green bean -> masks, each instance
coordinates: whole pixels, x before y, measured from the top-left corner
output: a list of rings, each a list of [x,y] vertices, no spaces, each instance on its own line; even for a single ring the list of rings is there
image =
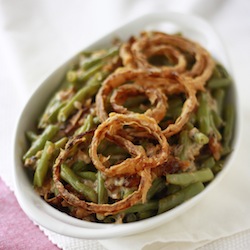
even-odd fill
[[[104,179],[102,176],[102,174],[99,170],[97,173],[97,192],[98,200],[98,204],[104,204],[108,202],[108,195],[107,190],[105,186]]]
[[[211,112],[213,121],[214,121],[214,125],[215,125],[217,129],[221,128],[224,122],[223,121],[221,117],[216,111],[212,110]]]
[[[96,181],[97,177],[96,178],[96,174],[95,172],[87,171],[84,171],[80,172],[76,172],[76,174],[84,179],[90,180],[94,182]]]
[[[167,189],[167,194],[169,195],[173,194],[177,192],[181,189],[181,186],[177,185],[169,184],[168,182]]]
[[[179,144],[183,146],[182,147],[178,155],[181,161],[182,160],[186,160],[190,157],[188,157],[190,149],[190,147],[192,143],[192,142],[189,136],[189,132],[186,130],[182,130],[184,131],[181,131],[179,139]]]
[[[190,136],[192,140],[197,143],[203,145],[207,144],[209,142],[209,138],[204,134],[200,132],[197,128],[196,129],[195,127],[191,129],[189,133]]]
[[[78,129],[76,130],[75,135],[77,135],[88,131],[93,128],[95,124],[94,125],[93,116],[92,114],[88,114],[85,120],[83,125]]]
[[[140,203],[133,206],[125,210],[124,213],[127,214],[141,212],[156,210],[158,209],[158,202],[157,200],[151,201],[149,201],[145,203]]]
[[[135,107],[138,108],[138,106],[146,101],[147,99],[146,97],[142,95],[142,96],[139,95],[135,97],[130,97],[125,101],[124,106],[125,107],[129,109],[130,110]]]
[[[166,177],[167,183],[173,184],[176,185],[185,186],[189,185],[193,183],[200,182],[206,182],[211,181],[214,177],[213,173],[210,168],[203,168],[203,169],[195,171],[196,172],[189,172],[174,174],[167,174]]]
[[[210,136],[211,134],[215,134],[219,141],[221,139],[221,135],[217,128],[216,128],[212,113],[208,100],[208,98],[207,93],[202,93],[200,94],[199,103],[199,107],[197,113],[197,117],[199,126],[199,130],[206,135]]]
[[[30,143],[31,143],[38,139],[38,136],[35,132],[31,131],[27,131],[26,134],[26,136]]]
[[[223,168],[223,164],[224,166],[223,162],[216,162],[215,165],[210,169],[213,171],[214,175],[218,174]]]
[[[221,76],[220,66],[218,63],[214,68],[212,76],[209,80],[212,79],[217,78],[221,78],[222,74]]]
[[[57,121],[57,117],[59,112],[63,107],[63,105],[64,107],[66,103],[65,101],[63,102],[58,102],[58,104],[53,107],[53,110],[51,110],[49,115],[48,116],[47,121],[50,123],[55,123]]]
[[[204,185],[200,182],[198,182],[193,184],[192,184],[171,195],[165,197],[159,200],[159,205],[158,214],[162,213],[171,209],[179,205],[198,194],[199,193],[204,189]]]
[[[63,122],[73,113],[76,108],[75,107],[75,102],[84,102],[86,99],[91,97],[96,94],[101,85],[101,80],[103,79],[101,74],[97,74],[92,78],[90,79],[86,85],[77,92],[69,102],[59,111],[58,116],[58,121]]]
[[[221,134],[216,126],[214,118],[212,111],[212,109],[209,116],[210,120],[210,124],[211,128],[210,134],[212,134],[220,141],[222,139],[222,135]]]
[[[211,130],[209,106],[207,100],[207,94],[205,93],[201,93],[199,99],[199,107],[197,112],[197,116],[199,125],[199,130],[206,135],[209,135]]]
[[[213,156],[210,157],[204,161],[201,165],[201,168],[210,168],[211,169],[215,164],[215,160]]]
[[[218,76],[219,74],[218,78],[228,78],[229,76],[228,72],[227,71],[221,64],[217,64],[216,67],[217,72],[218,70]]]
[[[85,184],[81,182],[80,178],[65,164],[62,164],[61,167],[60,175],[62,179],[71,185],[76,191],[85,196],[87,200],[94,202],[97,202],[97,194],[94,190],[94,189]]]
[[[223,109],[224,105],[225,94],[225,90],[221,88],[217,89],[213,92],[213,97],[215,98],[217,106],[217,112],[220,117],[222,114]]]
[[[166,184],[163,178],[155,178],[153,182],[151,187],[150,188],[147,193],[147,200],[151,200],[156,194],[160,192],[166,188]]]
[[[82,161],[77,161],[72,165],[72,169],[75,173],[76,172],[91,171],[92,171],[92,172],[96,170],[92,163],[86,163]]]
[[[183,103],[182,99],[178,96],[175,97],[170,99],[169,102],[169,108],[166,114],[166,118],[169,119],[173,119],[177,118],[180,114],[182,109]]]
[[[235,111],[233,105],[229,104],[225,107],[224,115],[225,117],[225,126],[223,132],[223,154],[226,154],[230,152],[231,150],[231,145],[230,145],[233,135],[234,129]]]
[[[116,217],[114,216],[108,216],[104,218],[103,221],[105,223],[115,223],[116,221]]]
[[[69,71],[67,74],[67,80],[70,82],[85,82],[91,78],[94,75],[101,70],[101,69],[104,65],[104,62],[101,62],[97,64],[85,71],[84,70],[79,72],[77,71]]]
[[[127,151],[123,148],[115,144],[110,142],[107,140],[103,140],[101,144],[100,144],[98,148],[98,152],[99,152],[106,156],[111,155],[116,155],[125,154],[123,155],[127,154]]]
[[[64,91],[66,91],[72,87],[72,84],[66,81],[64,81],[61,85],[57,91],[51,98],[42,115],[40,119],[39,118],[38,128],[45,128],[48,124],[56,122],[56,120],[58,112],[62,107],[65,103],[65,101],[61,100],[61,96],[60,93]]]
[[[215,89],[224,88],[230,86],[232,82],[232,79],[230,78],[222,78],[220,79],[212,79],[208,81],[207,86],[210,89]]]
[[[68,140],[68,138],[66,137],[64,137],[60,139],[53,144],[55,144],[55,148],[57,149],[60,149],[64,147]]]
[[[155,213],[154,212],[149,210],[150,211],[146,211],[138,212],[137,215],[138,220],[141,220],[152,217]]]
[[[87,164],[86,164],[82,161],[76,161],[72,166],[72,170],[75,172],[81,171],[85,171],[86,169]]]
[[[232,80],[225,68],[220,64],[217,64],[215,68],[212,76],[209,80],[207,84],[207,87],[210,89],[216,89],[228,87],[232,82]]]
[[[39,150],[42,150],[46,142],[46,141],[51,140],[58,131],[59,129],[59,127],[55,125],[48,125],[45,129],[41,135],[40,134],[36,141],[34,141],[29,149],[23,157],[23,160],[25,160],[30,157],[35,155]]]
[[[183,106],[183,101],[181,97],[180,96],[176,96],[174,97],[169,99],[169,106],[170,108],[174,108]]]
[[[94,66],[102,61],[103,61],[103,60],[118,54],[119,50],[119,48],[117,47],[113,47],[106,51],[108,52],[98,57],[91,58],[91,57],[86,59],[80,66],[85,70],[86,70]]]
[[[130,223],[128,222],[133,222],[137,220],[137,216],[133,213],[129,214],[127,214],[124,219],[126,221],[124,222]]]
[[[53,156],[53,154],[55,150],[55,146],[52,142],[48,141],[47,141],[43,150],[41,157],[38,161],[34,176],[33,182],[35,186],[40,187],[42,187],[44,181],[48,171],[50,165],[50,161]]]

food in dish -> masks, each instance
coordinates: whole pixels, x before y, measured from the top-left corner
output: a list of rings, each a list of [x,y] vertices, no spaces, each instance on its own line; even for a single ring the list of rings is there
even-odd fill
[[[31,171],[35,190],[47,202],[61,211],[78,218],[89,221],[103,223],[125,223],[145,219],[172,209],[201,192],[223,168],[223,163],[232,150],[231,145],[234,128],[234,108],[226,99],[232,80],[223,66],[216,62],[205,48],[179,34],[167,34],[156,31],[148,31],[132,37],[127,42],[116,40],[110,48],[81,52],[78,60],[67,73],[59,88],[53,96],[39,119],[36,130],[26,132],[31,146],[23,156],[24,166]]]

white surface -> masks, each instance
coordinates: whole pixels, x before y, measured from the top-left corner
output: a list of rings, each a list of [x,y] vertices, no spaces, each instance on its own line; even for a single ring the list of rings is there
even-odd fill
[[[162,236],[169,232],[168,243],[156,243],[145,246],[145,249],[193,249],[211,241],[238,233],[237,235],[207,245],[205,249],[249,249],[249,231],[244,231],[250,228],[248,207],[249,207],[249,155],[247,151],[249,138],[250,113],[248,97],[249,93],[249,86],[248,82],[250,78],[249,64],[250,20],[249,22],[250,4],[249,0],[209,1],[204,0],[188,1],[132,1],[128,0],[92,1],[29,1],[8,0],[0,2],[1,33],[0,37],[1,47],[0,56],[1,73],[0,77],[2,89],[0,96],[1,103],[0,114],[5,119],[0,124],[1,137],[4,144],[0,152],[1,161],[0,170],[1,176],[11,187],[11,146],[10,142],[17,117],[24,103],[40,81],[73,53],[84,47],[89,43],[130,18],[152,10],[176,10],[192,12],[200,14],[212,23],[224,41],[232,63],[241,98],[244,118],[243,127],[243,137],[234,168],[228,174],[228,178],[222,182],[217,190],[217,197],[208,197],[192,210],[192,214],[196,214],[191,219],[186,216],[179,218],[163,229]],[[46,231],[52,241],[65,249],[76,249],[75,247],[86,249],[102,249],[101,245],[97,242],[77,240],[60,236]],[[131,243],[133,247],[125,245],[126,249],[135,249],[137,243],[139,249],[148,242],[154,242],[152,235],[145,234],[137,238],[128,238],[124,244],[123,239],[118,239],[102,242],[108,249],[116,249],[125,244]],[[213,218],[210,223],[200,223],[200,209],[206,209],[206,216],[201,219]],[[175,231],[179,224],[181,231]],[[226,197],[227,203],[221,197]]]

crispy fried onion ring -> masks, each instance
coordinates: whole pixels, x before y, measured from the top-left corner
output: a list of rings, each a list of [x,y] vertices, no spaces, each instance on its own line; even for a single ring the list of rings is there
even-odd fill
[[[77,147],[81,146],[81,144],[85,142],[85,134],[82,134],[72,138],[67,144],[65,150],[61,151],[53,167],[53,180],[58,191],[61,197],[69,204],[75,207],[81,208],[85,210],[86,214],[97,213],[102,214],[106,216],[108,215],[115,214],[130,207],[139,202],[145,202],[147,193],[152,183],[151,170],[150,168],[146,168],[141,171],[137,173],[140,177],[140,183],[138,189],[124,199],[116,202],[112,204],[99,204],[91,202],[86,201],[81,199],[74,194],[70,192],[66,189],[61,181],[60,174],[60,168],[63,163],[73,156],[71,155],[74,154]]]
[[[163,163],[168,159],[169,151],[168,143],[166,139],[162,133],[160,128],[154,119],[142,114],[131,114],[127,115],[117,114],[112,114],[108,119],[98,126],[92,139],[90,150],[90,156],[94,165],[97,169],[101,171],[108,176],[113,176],[120,175],[129,174],[129,175],[137,173],[146,168],[154,168]],[[122,144],[131,155],[132,157],[125,160],[119,163],[108,168],[105,167],[98,155],[98,147],[100,143],[107,135],[114,138],[114,142],[118,136],[119,144]],[[149,157],[142,146],[135,145],[130,141],[120,136],[119,133],[120,130],[124,130],[124,126],[127,126],[143,129],[147,132],[149,137],[152,137],[157,140],[160,146],[155,154]]]
[[[109,96],[113,89],[119,87],[122,83],[131,81],[132,80],[136,80],[136,84],[141,85],[144,89],[151,88],[149,89],[155,88],[156,89],[160,88],[166,95],[179,93],[178,94],[185,92],[186,97],[186,101],[184,102],[181,114],[172,125],[171,123],[167,128],[163,130],[163,134],[168,138],[173,135],[179,132],[185,124],[189,119],[192,112],[193,112],[197,105],[196,91],[190,79],[184,78],[175,74],[169,74],[168,78],[159,78],[153,77],[149,74],[138,71],[130,70],[121,70],[116,72],[111,75],[105,80],[96,97],[96,104],[97,114],[100,120],[105,121],[108,117],[106,110],[106,104]],[[159,113],[162,114],[159,109],[156,109],[153,117],[161,118],[162,119]],[[115,102],[116,93],[114,93],[115,97],[112,94],[111,100],[114,104]],[[122,113],[123,110],[120,109],[119,111]],[[160,119],[156,119],[157,123]],[[114,105],[115,109],[118,107]],[[165,108],[163,112],[166,112]]]
[[[150,76],[146,72],[123,69],[121,69],[107,77],[102,86],[99,90],[96,96],[96,107],[98,116],[101,121],[105,121],[108,117],[106,109],[106,105],[111,94],[112,94],[113,90],[119,87],[124,84],[127,85],[121,89],[130,93],[134,92],[141,93],[145,93],[149,98],[151,103],[155,103],[155,109],[149,109],[145,114],[151,116],[158,122],[163,118],[166,112],[167,106],[166,98],[158,89],[157,91],[157,86],[153,85],[146,84],[147,80]],[[112,96],[110,100],[114,110],[123,113],[129,113],[119,105],[116,105],[117,95],[120,96],[119,89],[117,94],[116,91]],[[140,82],[141,87],[137,86],[131,86],[138,82]],[[128,82],[130,82],[131,87],[128,87]],[[168,81],[165,78],[164,82]],[[148,90],[146,89],[151,88]]]
[[[123,114],[130,114],[134,112],[128,110],[126,107],[122,106],[122,105],[126,100],[129,97],[137,96],[143,94],[145,94],[148,98],[152,106],[156,106],[154,108],[150,108],[145,111],[144,114],[151,117],[155,119],[157,123],[161,121],[164,117],[166,113],[167,101],[167,99],[165,95],[160,89],[151,87],[147,88],[144,87],[136,84],[125,84],[115,89],[110,99],[110,102],[115,112]]]
[[[124,66],[135,69],[138,68],[149,71],[159,77],[164,77],[173,71],[178,73],[187,78],[191,78],[194,85],[197,90],[203,90],[206,82],[212,74],[214,67],[214,61],[207,50],[206,50],[198,44],[178,35],[171,35],[159,32],[143,32],[138,39],[131,39],[122,46],[120,53]],[[149,57],[155,54],[161,53],[176,62],[176,64],[172,66],[166,66],[158,67],[153,65],[148,62]],[[186,67],[187,63],[183,61],[186,54],[191,55],[196,60],[190,70]]]

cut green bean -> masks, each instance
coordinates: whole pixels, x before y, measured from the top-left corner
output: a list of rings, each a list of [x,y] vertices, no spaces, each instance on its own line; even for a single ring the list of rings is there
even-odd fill
[[[214,175],[215,175],[220,172],[223,168],[223,162],[216,162],[215,165],[210,169],[213,171]]]
[[[52,142],[48,141],[47,141],[43,150],[41,157],[38,161],[33,180],[34,186],[41,187],[42,187],[50,166],[50,161],[53,156],[55,150],[55,146]]]
[[[189,158],[190,147],[192,144],[193,143],[189,136],[189,131],[185,130],[184,130],[182,131],[181,131],[179,139],[179,143],[182,147],[178,155],[178,156],[180,159],[181,160],[188,160]]]
[[[138,204],[135,205],[129,208],[124,211],[125,214],[141,212],[156,210],[158,209],[158,201],[156,200],[152,201],[149,201],[143,204],[142,203]]]
[[[191,129],[189,133],[190,136],[194,141],[195,142],[199,144],[204,145],[208,143],[209,142],[209,138],[204,134],[200,132],[197,128],[195,128],[195,127]]]
[[[222,113],[224,105],[225,94],[225,90],[221,88],[217,89],[213,92],[213,97],[215,98],[217,106],[217,112],[219,116],[222,116]]]
[[[223,78],[221,79],[212,79],[208,81],[207,86],[210,89],[214,89],[225,88],[231,85],[232,83],[232,79],[228,78]]]
[[[86,163],[80,160],[78,161],[76,161],[72,166],[72,170],[75,172],[93,171],[92,172],[96,171],[96,170],[92,163]]]
[[[49,115],[48,116],[47,121],[50,123],[55,123],[57,121],[57,117],[60,110],[65,106],[66,102],[65,101],[63,102],[58,102],[57,105],[56,104],[53,108],[53,110],[51,110]]]
[[[215,164],[215,160],[213,156],[210,157],[204,161],[201,165],[201,168],[210,168],[211,169]]]
[[[132,213],[131,214],[127,214],[124,219],[126,221],[124,222],[130,223],[128,222],[133,222],[137,220],[137,218],[136,214]]]
[[[211,112],[213,121],[214,121],[214,125],[215,125],[217,129],[220,129],[224,123],[221,117],[216,111],[212,110]]]
[[[136,108],[134,107],[138,108],[139,106],[140,105],[145,102],[146,102],[147,98],[148,97],[141,95],[143,96],[138,95],[138,96],[129,97],[125,102],[123,105],[125,107],[129,109],[130,110]]]
[[[93,120],[93,115],[91,114],[89,114],[86,118],[83,125],[78,129],[76,130],[75,135],[76,135],[86,132],[90,130],[94,127],[95,124]]]
[[[173,208],[179,205],[193,197],[199,193],[203,190],[204,190],[204,186],[201,182],[197,182],[197,183],[192,184],[171,195],[170,195],[159,200],[159,205],[158,214],[160,214]]]
[[[104,204],[108,202],[108,195],[107,190],[105,186],[104,179],[102,176],[102,174],[99,170],[97,173],[97,190],[98,200],[98,204]]]
[[[84,179],[90,180],[94,182],[96,181],[97,177],[96,178],[96,174],[95,172],[87,171],[84,171],[80,172],[76,172],[76,174]]]
[[[57,115],[59,111],[65,103],[65,100],[62,100],[61,97],[61,93],[65,91],[68,91],[71,87],[72,89],[72,84],[66,81],[64,81],[60,86],[56,93],[52,96],[42,115],[39,120],[38,127],[39,128],[44,128],[49,124],[53,123],[57,121]]]
[[[79,90],[67,104],[59,111],[58,116],[58,121],[63,122],[75,111],[75,102],[79,102],[83,103],[86,99],[91,97],[96,94],[101,85],[101,80],[103,79],[101,74],[97,74],[92,78],[91,78],[85,86]]]
[[[199,130],[206,135],[209,135],[211,130],[210,117],[209,106],[207,100],[207,94],[205,93],[201,93],[199,99],[199,107],[197,112],[197,116],[199,125]]]
[[[79,71],[81,72],[75,71],[69,71],[67,75],[67,80],[70,82],[86,82],[88,80],[98,72],[99,72],[104,65],[104,62],[101,62],[97,64],[85,71],[86,70]]]
[[[92,187],[90,187],[82,182],[81,181],[79,177],[67,166],[64,164],[62,164],[61,167],[60,175],[62,179],[71,185],[76,191],[85,196],[87,200],[94,202],[97,202],[97,194]]]
[[[223,132],[223,153],[226,154],[230,152],[231,150],[231,142],[233,135],[234,130],[235,112],[234,107],[230,104],[228,104],[225,108],[224,117],[225,115],[225,126]]]
[[[68,140],[68,138],[66,137],[64,137],[60,139],[53,144],[55,144],[55,148],[58,149],[59,149],[63,148],[66,144]]]
[[[215,134],[219,141],[221,139],[221,135],[217,128],[216,128],[214,120],[212,113],[212,111],[209,104],[208,99],[209,98],[207,93],[202,93],[200,94],[199,103],[199,107],[197,113],[197,118],[199,126],[199,130],[206,135],[209,136],[212,134]]]
[[[198,170],[194,172],[189,172],[174,174],[168,174],[166,175],[166,179],[167,183],[173,184],[176,185],[185,186],[189,185],[193,183],[200,182],[206,182],[211,181],[214,177],[213,173],[210,168],[203,168],[205,169]]]
[[[81,65],[79,66],[85,70],[87,70],[92,67],[98,64],[102,61],[108,58],[113,56],[118,55],[119,49],[118,47],[113,47],[109,49],[106,53],[101,55],[102,56],[96,57],[92,57],[85,59]]]
[[[153,182],[151,187],[150,188],[147,193],[147,200],[151,200],[157,193],[159,193],[166,188],[166,183],[164,179],[162,178],[156,178]]]
[[[45,145],[46,141],[51,140],[54,136],[59,130],[59,127],[55,125],[48,125],[45,129],[41,135],[40,134],[36,141],[34,141],[29,149],[23,157],[23,160],[25,160],[35,155],[38,151],[43,149]]]
[[[115,223],[116,221],[116,217],[114,216],[108,216],[104,218],[103,221],[105,223]]]
[[[178,185],[169,184],[168,182],[167,189],[167,195],[171,195],[179,191],[182,187]]]
[[[87,170],[86,166],[88,165],[86,164],[82,161],[76,161],[72,166],[72,170],[75,172],[86,171]]]
[[[155,212],[149,210],[149,211],[138,212],[137,215],[138,220],[141,220],[152,217],[155,213]]]
[[[26,136],[30,143],[31,143],[38,139],[38,136],[35,132],[31,131],[27,131],[26,134]]]

